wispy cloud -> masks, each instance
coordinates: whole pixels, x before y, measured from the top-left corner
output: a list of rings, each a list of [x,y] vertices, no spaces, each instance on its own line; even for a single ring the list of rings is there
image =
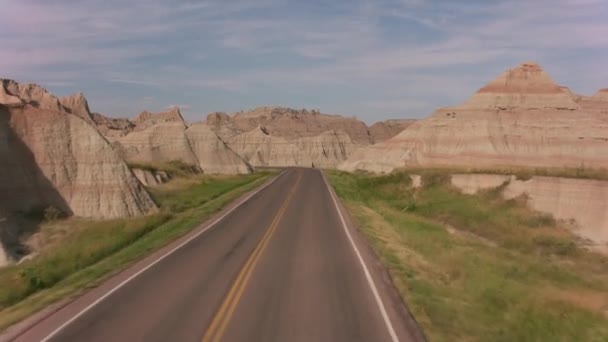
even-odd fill
[[[176,101],[190,103],[192,112],[201,113],[210,108],[227,110],[251,106],[262,101],[332,108],[340,112],[355,111],[368,120],[404,113],[417,116],[426,114],[434,107],[462,101],[473,91],[505,68],[528,59],[539,60],[562,83],[572,85],[577,92],[592,93],[608,78],[605,62],[608,57],[608,4],[602,0],[509,0],[483,1],[369,0],[314,2],[287,0],[234,1],[208,0],[197,2],[160,0],[136,1],[104,0],[47,2],[39,0],[1,1],[0,39],[3,46],[0,62],[2,76],[40,83],[66,91],[71,85],[87,94],[105,112],[137,112],[142,102],[129,99],[151,96],[157,106]]]

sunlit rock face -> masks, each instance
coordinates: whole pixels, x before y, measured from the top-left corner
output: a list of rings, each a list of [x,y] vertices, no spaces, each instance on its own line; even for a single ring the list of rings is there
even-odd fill
[[[113,140],[126,160],[133,163],[148,164],[156,164],[177,161],[196,167],[205,173],[216,174],[235,174],[250,173],[253,169],[247,162],[233,151],[204,123],[196,123],[189,126],[184,120],[179,110],[176,108],[166,112],[158,113],[143,112],[133,119],[128,121],[132,126],[123,124],[124,130],[114,130],[113,136],[107,138]],[[109,123],[115,125],[120,124],[115,119]]]
[[[358,148],[370,145],[376,140],[382,139],[405,126],[400,123],[383,123],[372,132],[364,123],[356,119],[335,115],[323,114],[316,110],[300,110],[278,107],[261,107],[248,111],[235,113],[231,115],[224,113],[210,113],[207,118],[207,125],[225,141],[230,148],[254,166],[296,166],[334,168],[349,157]],[[372,133],[378,131],[377,137]]]
[[[573,94],[568,88],[558,86],[536,63],[525,63],[502,74],[482,88],[461,106],[437,109],[431,116],[414,123],[401,133],[386,141],[357,150],[339,168],[346,170],[365,170],[379,172],[389,172],[397,168],[415,166],[448,166],[488,168],[521,166],[526,167],[578,167],[603,168],[608,167],[608,102],[604,101],[604,92],[600,91],[590,99]]]
[[[551,214],[554,218],[572,223],[567,225],[573,233],[584,239],[584,243],[602,252],[608,252],[608,182],[598,180],[551,177],[542,177],[536,176],[526,180],[518,180],[515,176],[488,174],[453,174],[451,178],[451,184],[466,194],[474,194],[481,190],[495,188],[502,186],[500,193],[506,200],[526,195],[528,207],[540,212]]]
[[[382,142],[395,136],[413,124],[417,120],[411,119],[392,119],[390,120],[380,121],[373,124],[369,129],[370,135],[374,143]]]
[[[135,216],[154,211],[156,207],[149,195],[114,148],[96,129],[91,123],[86,100],[80,93],[60,100],[41,87],[31,84],[23,85],[11,80],[2,80],[0,91],[0,194],[0,211],[8,212],[17,210],[24,211],[42,207],[53,206],[67,213],[79,216],[99,218],[111,218]]]

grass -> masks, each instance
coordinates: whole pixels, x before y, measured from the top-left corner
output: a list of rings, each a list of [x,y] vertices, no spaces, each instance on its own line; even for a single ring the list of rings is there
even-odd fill
[[[608,258],[588,251],[578,246],[574,237],[551,218],[528,210],[523,199],[503,200],[496,188],[477,195],[463,195],[451,187],[446,173],[436,171],[423,173],[423,188],[413,189],[408,174],[403,172],[381,176],[329,172],[329,179],[392,276],[410,309],[431,341],[608,341]]]
[[[152,164],[148,163],[128,163],[129,167],[133,169],[141,169],[146,171],[155,172],[162,171],[166,172],[169,177],[188,177],[199,172],[198,166],[194,166],[183,162],[179,160],[172,161],[161,163],[156,163]]]
[[[583,179],[608,180],[608,170],[603,168],[591,168],[582,166],[574,168],[566,167],[542,168],[511,167],[501,168],[466,168],[450,167],[429,169],[415,168],[407,168],[401,169],[398,171],[412,174],[423,173],[427,174],[432,173],[437,173],[444,174],[449,173],[453,174],[460,173],[515,175],[518,180],[527,180],[535,176],[557,177]]]
[[[54,221],[43,225],[34,240],[42,247],[40,254],[31,260],[20,264],[0,268],[0,329],[4,329],[34,312],[68,296],[74,296],[88,288],[96,286],[104,278],[123,269],[133,262],[188,232],[237,197],[259,185],[275,173],[261,172],[242,176],[193,176],[186,179],[178,179],[150,190],[161,209],[157,214],[135,218],[100,221],[73,219]]]

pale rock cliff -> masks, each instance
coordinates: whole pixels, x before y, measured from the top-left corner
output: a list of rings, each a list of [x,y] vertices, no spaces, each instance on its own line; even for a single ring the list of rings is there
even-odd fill
[[[129,162],[142,164],[166,162],[179,160],[190,165],[197,165],[198,162],[191,148],[185,133],[187,127],[184,122],[166,122],[149,126],[147,129],[137,129],[122,137],[115,140],[120,144],[124,158]]]
[[[155,171],[137,168],[132,168],[133,173],[142,184],[146,186],[154,186],[166,183],[170,180],[169,176],[166,172],[162,171]]]
[[[118,138],[126,135],[134,130],[135,126],[130,120],[122,118],[113,118],[105,116],[99,113],[91,113],[91,117],[95,124],[98,130],[110,141],[114,141]]]
[[[339,168],[350,171],[359,169],[377,172],[390,172],[396,168],[416,166],[458,166],[482,168],[511,167],[575,167],[608,168],[608,117],[597,110],[586,110],[584,105],[580,105],[566,91],[555,84],[537,64],[525,63],[503,74],[483,88],[462,106],[439,109],[429,117],[414,123],[401,133],[383,142],[356,151]]]
[[[57,98],[42,88],[34,85],[20,85],[13,81],[2,80],[1,92],[3,101],[9,99],[5,104],[0,104],[0,195],[0,208],[4,211],[25,211],[35,208],[53,206],[67,213],[85,217],[102,218],[129,217],[144,214],[156,209],[155,204],[117,152],[95,128],[76,114],[70,114]]]
[[[598,113],[608,117],[608,89],[601,89],[591,97],[581,96],[575,96],[574,98],[581,107],[582,110],[592,112]]]
[[[375,123],[369,128],[370,136],[372,137],[373,143],[377,143],[391,138],[395,136],[400,133],[416,121],[415,119],[392,119],[390,120],[380,121]]]
[[[193,153],[198,161],[199,165],[205,173],[228,174],[238,174],[249,173],[253,171],[250,165],[237,154],[233,151],[204,123],[196,123],[189,126],[185,133],[188,141]]]
[[[185,123],[185,122],[178,107],[174,107],[169,110],[165,112],[156,113],[152,113],[147,111],[143,111],[131,120],[135,126],[135,130],[144,130],[150,127],[163,123]]]
[[[549,75],[536,63],[531,62],[524,63],[513,69],[507,70],[485,86],[480,89],[465,103],[463,107],[474,109],[496,109],[500,110],[517,109],[553,109],[574,110],[580,108],[569,94],[553,81]]]
[[[259,127],[249,131],[235,136],[228,141],[229,146],[239,155],[246,160],[253,166],[257,167],[272,166],[305,166],[310,167],[312,164],[312,159],[302,153],[294,143],[288,141],[282,137],[270,136]]]
[[[84,96],[84,94],[80,92],[65,97],[59,98],[60,104],[64,107],[66,111],[79,117],[91,124],[95,125],[92,119],[87,100]]]
[[[557,219],[568,221],[574,220],[576,223],[574,227],[570,227],[575,234],[586,240],[592,246],[603,252],[608,252],[608,182],[596,180],[535,176],[528,180],[518,180],[513,176],[485,174],[456,174],[451,177],[451,183],[465,193],[472,194],[483,189],[494,188],[506,184],[502,190],[502,196],[506,199],[511,199],[525,194],[528,199],[527,204],[534,210],[550,214]]]
[[[296,166],[334,168],[348,157],[357,147],[369,145],[373,140],[367,126],[361,121],[336,115],[323,114],[315,110],[297,110],[279,107],[261,107],[249,111],[235,113],[231,115],[224,113],[210,113],[207,118],[207,125],[225,141],[230,148],[254,166]]]
[[[191,165],[196,166],[205,173],[218,174],[228,174],[249,173],[253,170],[250,165],[233,151],[204,123],[198,123],[188,126],[181,115],[180,110],[176,108],[169,111],[156,114],[148,112],[143,112],[129,122],[134,126],[126,129],[119,129],[110,139],[114,140],[125,159],[132,163],[149,164],[155,164],[174,161],[179,161]],[[106,121],[116,126],[119,122],[115,120]]]

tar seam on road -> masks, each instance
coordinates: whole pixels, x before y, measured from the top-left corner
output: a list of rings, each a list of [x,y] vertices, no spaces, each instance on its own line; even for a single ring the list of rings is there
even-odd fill
[[[397,342],[399,341],[383,303],[381,299],[374,281],[363,259],[363,258],[350,233],[335,196],[324,174],[323,178],[338,213],[344,230],[357,257],[364,272],[366,279],[378,305],[380,311],[393,342]]]
[[[207,227],[194,235],[182,243],[163,255],[153,262],[145,267],[122,282],[82,310],[70,319],[57,328],[39,342],[47,342],[60,332],[62,330],[112,294],[131,281],[164,259],[192,241],[213,227],[227,216],[249,200],[255,195],[275,182],[279,178],[287,172],[285,171],[279,175],[262,187],[252,193],[236,205],[230,209],[214,221]]]
[[[288,206],[300,182],[302,176],[300,173],[285,201],[277,213],[268,229],[256,247],[239,273],[235,281],[231,287],[228,293],[214,317],[209,327],[204,334],[202,342],[220,341],[245,289],[252,274],[268,243],[276,229]]]

